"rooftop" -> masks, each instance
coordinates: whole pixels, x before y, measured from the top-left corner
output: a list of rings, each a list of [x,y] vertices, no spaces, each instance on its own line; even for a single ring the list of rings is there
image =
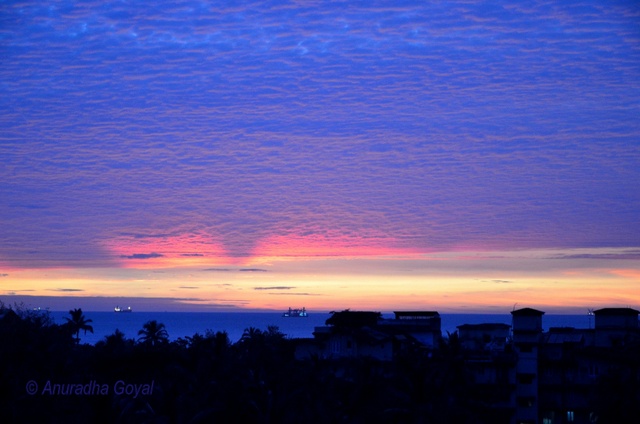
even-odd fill
[[[514,316],[541,316],[545,314],[545,312],[530,308],[521,308],[523,309],[514,310],[510,313]]]
[[[604,308],[593,311],[595,315],[613,315],[618,316],[622,315],[637,316],[640,312],[640,311],[628,307],[626,308]]]

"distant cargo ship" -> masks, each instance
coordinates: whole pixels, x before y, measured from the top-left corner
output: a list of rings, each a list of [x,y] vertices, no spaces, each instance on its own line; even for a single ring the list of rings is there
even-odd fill
[[[308,317],[308,315],[305,308],[299,309],[293,309],[289,307],[288,311],[283,313],[282,317]]]
[[[121,308],[118,306],[117,305],[114,309],[114,312],[119,313],[128,313],[132,312],[132,311],[131,307],[127,307],[126,309]]]

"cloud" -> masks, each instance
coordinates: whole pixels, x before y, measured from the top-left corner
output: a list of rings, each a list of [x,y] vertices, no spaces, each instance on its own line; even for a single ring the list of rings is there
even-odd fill
[[[640,252],[636,251],[631,252],[615,253],[584,254],[575,254],[559,255],[549,258],[552,259],[583,259],[606,260],[640,260]]]
[[[170,233],[149,233],[145,234],[137,233],[131,233],[123,232],[125,233],[120,233],[121,236],[130,237],[136,239],[158,239],[158,238],[162,239],[171,237],[174,234]]]
[[[179,286],[180,289],[198,289],[201,287],[193,286]]]
[[[203,269],[203,271],[210,272],[231,272],[235,271],[240,272],[268,272],[268,270],[255,268],[242,268],[238,269],[232,268],[205,268],[207,269]]]
[[[491,282],[501,284],[510,284],[515,282],[508,280],[501,280],[495,279],[497,280],[491,280]]]
[[[294,289],[297,287],[289,286],[272,286],[270,287],[254,287],[254,290],[289,290]]]
[[[529,4],[495,8],[473,3],[409,1],[395,7],[296,4],[292,7],[174,8],[159,10],[132,2],[124,13],[111,3],[98,8],[82,3],[70,15],[20,3],[2,8],[7,22],[21,22],[3,29],[2,106],[3,162],[0,173],[0,199],[12,199],[1,207],[0,263],[32,267],[123,265],[121,260],[101,244],[117,235],[135,240],[134,251],[159,251],[183,258],[201,253],[247,259],[278,235],[284,240],[279,251],[303,257],[307,244],[327,246],[322,253],[336,255],[331,246],[347,246],[354,255],[371,250],[447,251],[553,247],[636,246],[640,237],[637,222],[640,188],[638,104],[637,19],[634,6],[563,3],[553,8],[538,0]],[[188,235],[170,251],[163,244],[179,235]],[[159,257],[135,254],[120,259],[152,259]]]
[[[65,292],[80,292],[85,291],[84,289],[68,288],[60,288],[56,289],[50,289],[50,291]]]
[[[31,289],[20,289],[18,290],[14,290],[7,292],[6,291],[6,295],[13,296],[13,295],[17,295],[18,293],[29,292],[34,292],[37,290]]]
[[[157,253],[151,253],[147,254],[139,253],[138,254],[126,255],[122,255],[119,257],[126,259],[140,259],[144,260],[149,259],[164,257],[164,255]]]
[[[182,302],[207,302],[208,300],[209,299],[195,298],[173,298],[174,300]]]
[[[179,256],[188,257],[204,257],[205,255],[197,253],[184,253]]]
[[[0,273],[0,277],[7,277],[10,275],[6,273],[2,273],[1,275]]]

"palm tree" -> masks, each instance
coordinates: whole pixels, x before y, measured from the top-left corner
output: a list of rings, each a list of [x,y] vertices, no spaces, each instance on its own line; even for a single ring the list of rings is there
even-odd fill
[[[80,338],[78,333],[83,329],[85,336],[87,331],[93,332],[93,327],[87,324],[93,321],[90,319],[86,319],[80,307],[69,311],[71,318],[65,318],[72,331],[72,333],[76,335],[76,343],[79,343]]]
[[[244,331],[240,341],[242,342],[251,341],[256,341],[263,338],[263,334],[261,330],[254,327],[249,327],[244,329]]]
[[[143,329],[139,330],[138,335],[141,336],[138,340],[139,342],[153,346],[163,343],[167,343],[169,336],[163,323],[159,323],[155,320],[151,320],[143,325]]]

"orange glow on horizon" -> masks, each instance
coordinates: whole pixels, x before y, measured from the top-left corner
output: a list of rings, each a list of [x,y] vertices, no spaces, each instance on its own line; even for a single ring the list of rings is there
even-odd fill
[[[193,310],[213,310],[218,307],[280,310],[292,306],[319,310],[354,309],[390,310],[405,309],[422,309],[446,311],[477,311],[511,310],[514,304],[548,310],[596,308],[610,306],[640,307],[640,294],[637,289],[640,269],[633,268],[638,261],[618,261],[573,259],[557,260],[554,252],[497,252],[460,254],[455,252],[418,255],[406,254],[361,257],[349,256],[300,256],[244,258],[243,263],[230,265],[222,258],[207,256],[185,256],[181,253],[168,254],[162,249],[172,245],[176,252],[193,252],[193,245],[170,244],[168,239],[157,244],[147,243],[123,247],[114,254],[131,256],[140,252],[161,251],[163,256],[145,259],[121,259],[127,267],[109,268],[24,269],[4,272],[0,280],[0,296],[22,295],[77,298],[102,297],[165,299]]]
[[[640,270],[636,269],[614,269],[616,270],[611,270],[610,272],[618,276],[626,278],[635,280],[636,284],[640,284]]]

